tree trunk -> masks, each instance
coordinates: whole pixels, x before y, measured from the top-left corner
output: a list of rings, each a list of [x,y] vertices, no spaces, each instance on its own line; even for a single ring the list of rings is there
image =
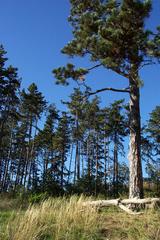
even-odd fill
[[[104,180],[105,192],[107,189],[107,147],[106,149],[107,146],[106,137],[104,137]]]
[[[20,171],[22,164],[21,160],[22,156],[23,149],[21,147],[18,159],[18,164],[15,175],[15,182],[13,190],[15,193],[16,189],[16,188],[19,183],[20,173]]]
[[[88,135],[87,140],[87,150],[86,148],[87,152],[87,173],[89,179],[91,176],[91,165],[90,152],[90,139],[88,138],[90,138]]]
[[[95,169],[96,167],[95,171],[96,169],[95,176],[95,196],[97,196],[97,185],[98,175],[99,165],[99,161],[98,156],[99,158],[98,154],[99,156],[99,151],[98,146],[99,148],[98,143],[99,139],[98,138],[98,132],[96,135],[96,129],[95,131],[96,136],[97,134],[96,139],[96,144],[95,148],[96,154],[95,158],[96,162],[95,163]]]
[[[73,157],[73,144],[72,142],[70,154],[69,166],[69,170],[67,183],[69,184],[70,183],[70,179],[72,170],[71,171]]]
[[[118,192],[118,146],[117,137],[117,133],[115,133],[114,140],[114,150],[113,165],[113,192],[114,196],[117,196]]]
[[[63,149],[61,153],[61,167],[60,178],[60,182],[61,188],[63,188],[64,178],[64,170],[65,156],[65,148],[63,145]]]
[[[76,174],[76,180],[79,180],[80,178],[80,161],[79,146],[79,142],[77,139],[76,144],[76,150],[75,159],[76,169],[77,167]]]
[[[129,81],[130,81],[130,132],[130,148],[128,156],[129,161],[130,165],[130,171],[129,192],[129,198],[133,198],[137,197],[138,198],[142,198],[143,196],[143,179],[142,175],[141,154],[141,131],[140,114],[140,110],[139,101],[140,99],[138,78],[134,76],[135,77],[130,77]]]

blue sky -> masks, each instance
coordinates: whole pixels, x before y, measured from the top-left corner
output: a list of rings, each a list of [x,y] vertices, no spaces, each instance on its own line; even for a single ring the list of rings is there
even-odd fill
[[[76,85],[72,82],[69,87],[57,86],[52,73],[52,69],[66,64],[67,62],[73,60],[61,54],[60,51],[66,43],[72,39],[71,27],[67,21],[70,9],[69,0],[0,0],[0,41],[4,46],[8,53],[9,63],[18,68],[19,70],[19,76],[22,77],[22,86],[26,88],[33,82],[37,84],[40,91],[42,91],[48,101],[56,103],[58,108],[64,108],[61,103],[61,99],[67,99]],[[141,71],[141,77],[144,81],[144,86],[141,90],[141,112],[143,123],[148,117],[148,113],[152,111],[155,107],[155,106],[160,104],[160,66],[155,65],[147,67]],[[119,88],[128,86],[127,81],[111,71],[100,69],[98,70],[94,70],[90,76],[87,76],[87,84],[91,86],[94,90],[103,87],[114,87]],[[153,0],[153,11],[150,18],[146,24],[153,29],[160,23],[160,0]],[[125,94],[108,92],[101,94],[102,104],[104,106],[118,99],[124,98],[125,97],[128,102],[128,96]],[[83,59],[77,59],[73,61],[79,66],[89,67],[93,64]]]

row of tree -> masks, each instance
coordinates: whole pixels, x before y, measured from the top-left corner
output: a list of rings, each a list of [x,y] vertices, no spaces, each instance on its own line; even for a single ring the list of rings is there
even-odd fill
[[[57,195],[65,192],[70,193],[78,193],[95,194],[102,193],[115,196],[119,193],[128,189],[129,171],[125,159],[126,142],[129,132],[129,122],[128,117],[129,107],[125,104],[123,100],[116,101],[110,105],[102,108],[98,97],[87,99],[87,92],[82,92],[80,88],[76,88],[70,97],[68,102],[64,102],[67,111],[63,112],[57,110],[54,104],[49,105],[42,94],[34,83],[29,86],[27,90],[21,90],[21,80],[18,78],[17,69],[11,66],[6,65],[7,60],[3,46],[0,46],[0,53],[0,131],[0,192],[7,192],[11,191],[18,192],[22,190],[27,191],[42,191]],[[151,183],[157,183],[157,191],[159,191],[160,165],[160,106],[157,106],[151,114],[149,121],[143,130],[142,153],[143,159],[146,163],[146,172]]]

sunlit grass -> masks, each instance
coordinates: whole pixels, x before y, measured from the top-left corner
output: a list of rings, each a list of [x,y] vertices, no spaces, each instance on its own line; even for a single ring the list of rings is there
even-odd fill
[[[100,239],[113,240],[160,240],[160,210],[146,210],[143,215],[137,216],[130,215],[115,207],[108,207],[98,211],[94,208],[88,206],[84,208],[82,205],[84,201],[88,201],[90,198],[78,197],[74,196],[70,198],[51,198],[38,204],[31,205],[27,210],[20,208],[18,211],[16,207],[11,210],[12,204],[6,204],[1,202],[1,206],[7,207],[0,211],[0,240],[102,240]]]
[[[99,239],[98,234],[100,227],[100,217],[97,212],[95,208],[88,207],[84,209],[82,206],[83,201],[84,201],[83,197],[78,198],[76,197],[71,197],[68,201],[66,198],[52,199],[47,200],[36,206],[32,206],[27,210],[23,216],[19,215],[12,221],[8,225],[8,238],[12,240],[30,240],[34,239],[49,240],[49,239],[56,240],[70,240],[81,239],[85,240],[90,239]]]
[[[104,236],[106,236],[108,240],[117,240],[121,239],[126,240],[160,240],[160,211],[158,210],[149,210],[145,211],[143,215],[136,216],[130,215],[121,211],[116,208],[110,208],[107,209],[101,213],[103,220],[102,232]]]

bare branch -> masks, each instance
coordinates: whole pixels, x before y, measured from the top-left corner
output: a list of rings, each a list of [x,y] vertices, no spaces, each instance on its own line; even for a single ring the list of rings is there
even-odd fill
[[[149,61],[148,62],[146,61],[145,63],[141,65],[140,69],[141,69],[146,66],[151,65],[157,64],[155,63],[157,62]]]
[[[130,92],[129,88],[122,89],[108,88],[104,88],[97,90],[94,92],[89,92],[88,94],[89,96],[94,95],[101,92],[106,91],[122,92],[126,93],[130,93]]]
[[[89,71],[93,69],[97,68],[101,66],[103,66],[111,70],[116,72],[118,74],[126,78],[128,78],[128,74],[124,72],[117,68],[110,68],[106,66],[101,63],[99,64],[98,64],[92,67],[87,69]]]
[[[102,64],[98,64],[92,67],[87,69],[89,71],[99,67],[103,65]]]

